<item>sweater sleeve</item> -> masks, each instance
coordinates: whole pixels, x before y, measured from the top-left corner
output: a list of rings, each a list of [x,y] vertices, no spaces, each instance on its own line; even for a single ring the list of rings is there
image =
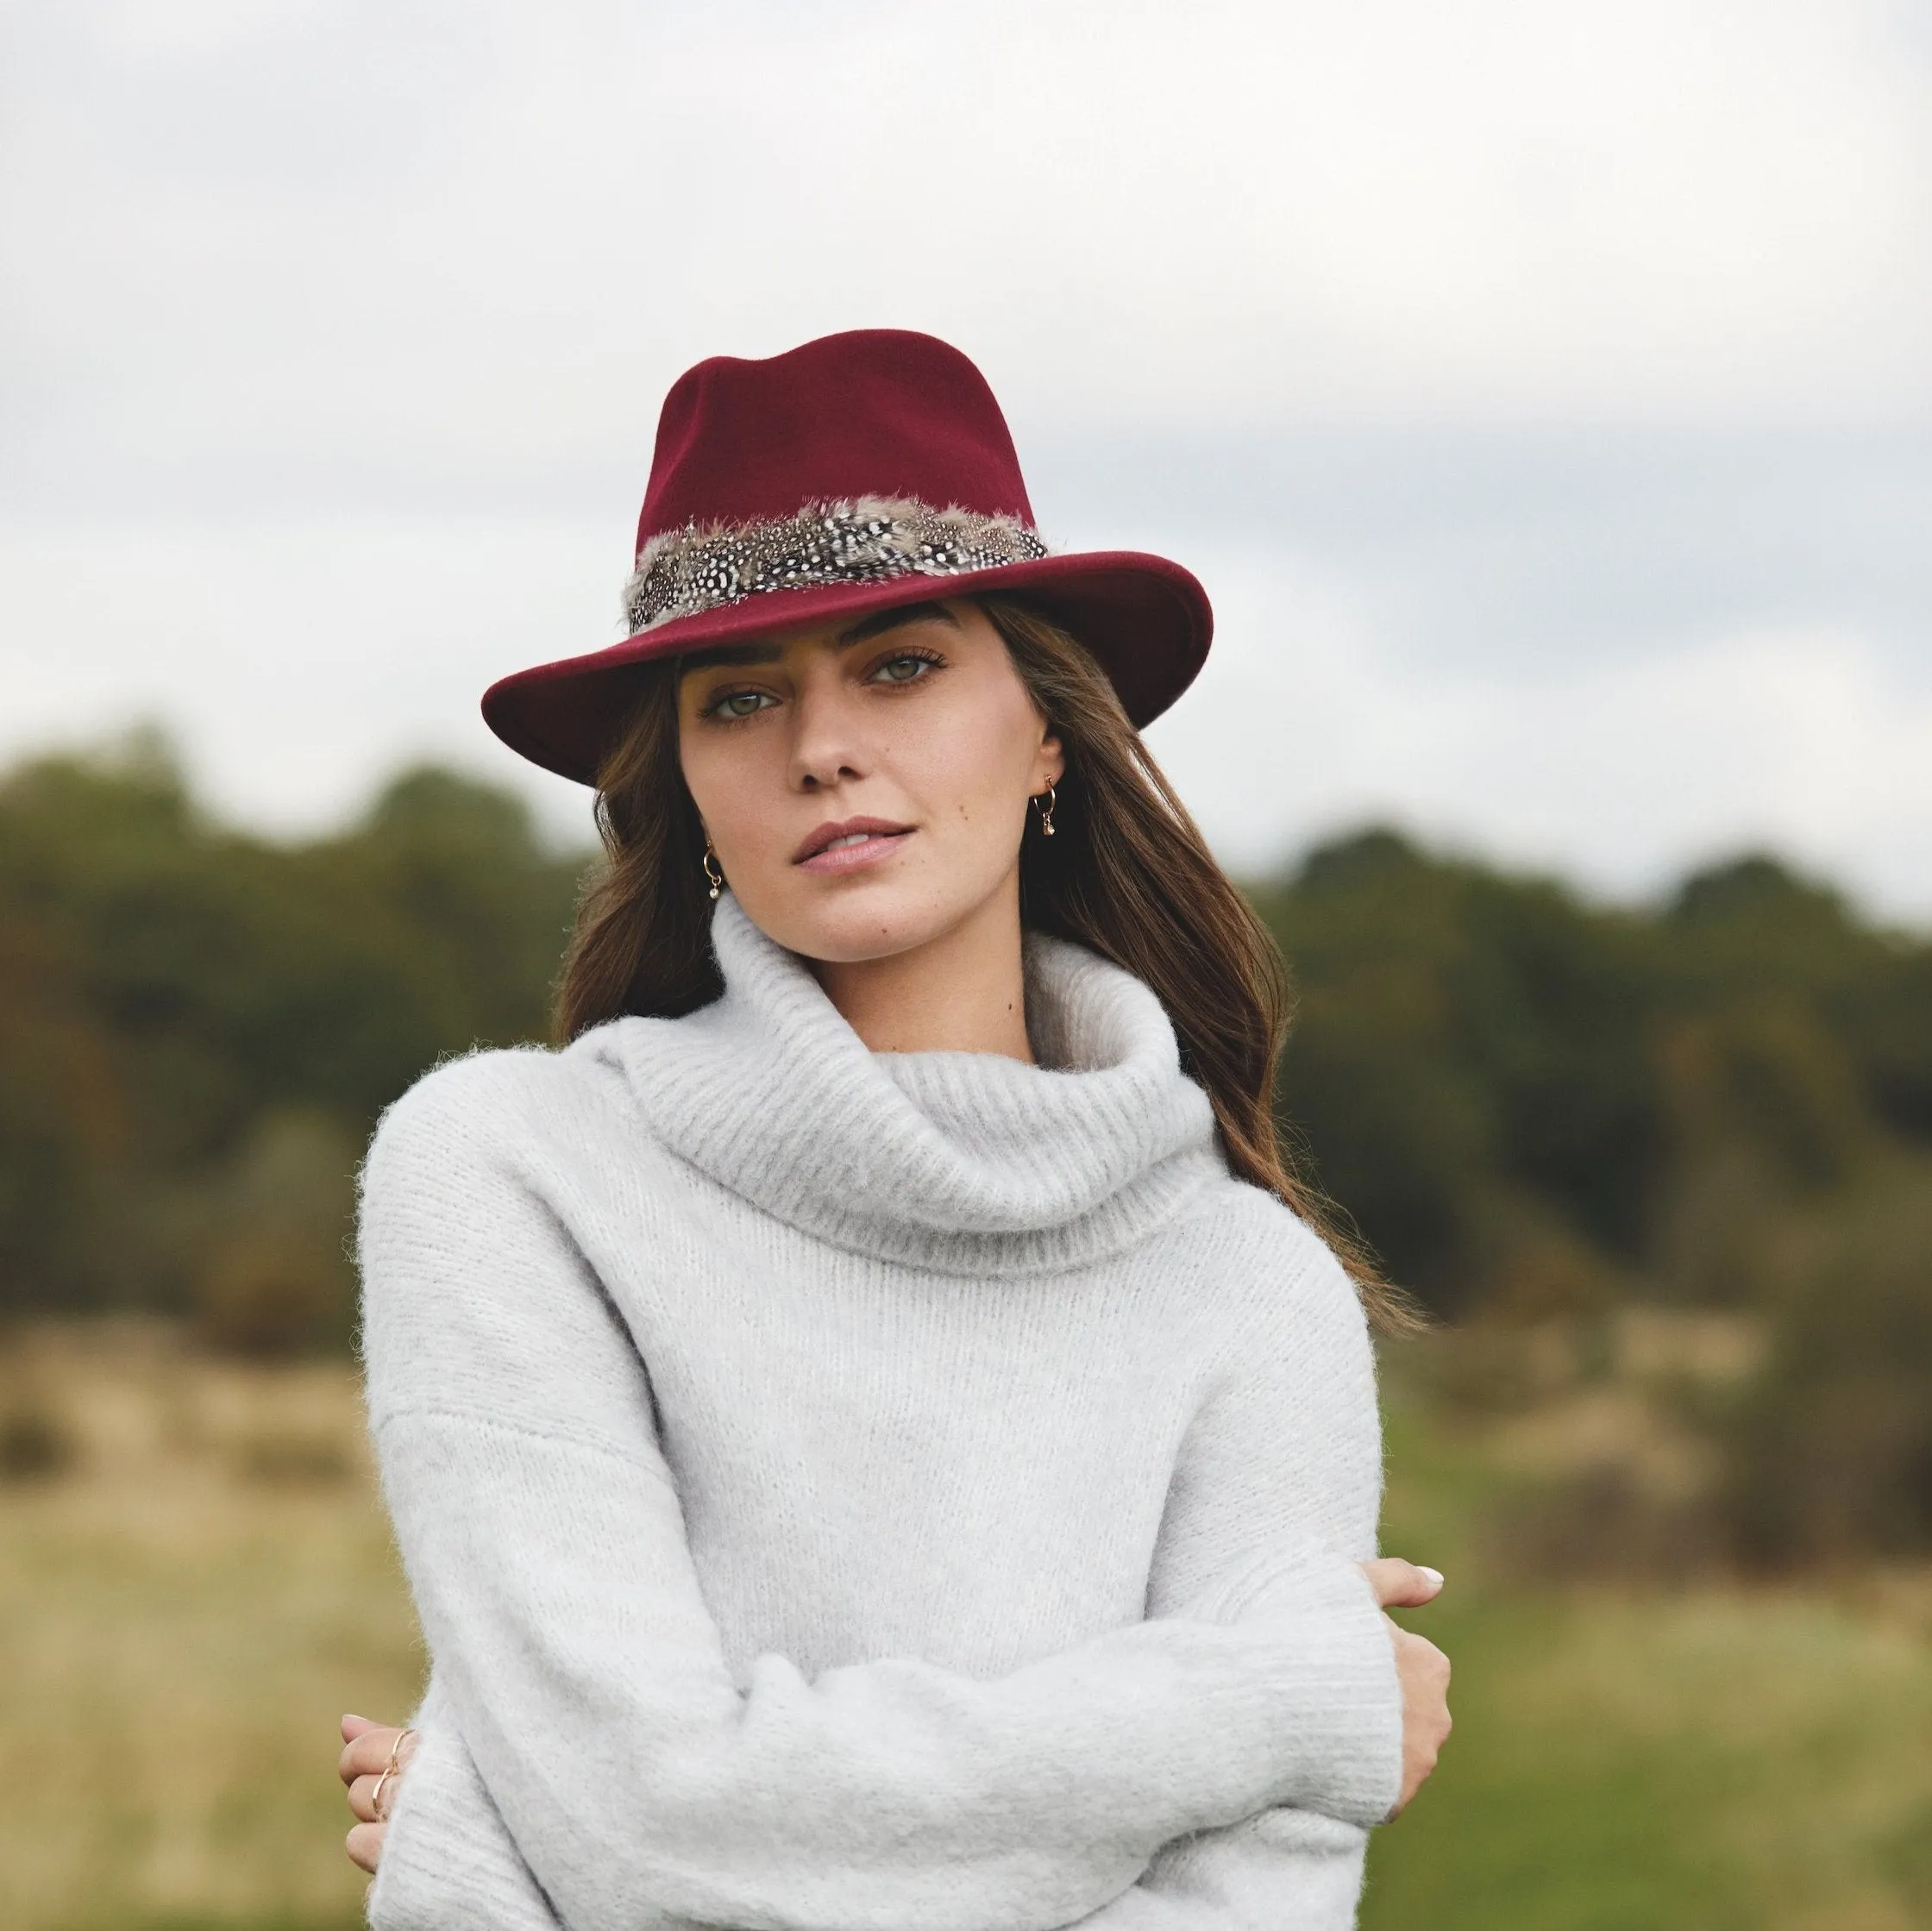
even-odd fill
[[[571,1931],[636,1931],[693,1923],[819,1931],[985,1931],[1066,1925],[1129,1887],[1164,1842],[1286,1802],[1367,1822],[1388,1805],[1379,1754],[1363,1748],[1365,1657],[1351,1632],[1288,1616],[1221,1622],[1173,1617],[1113,1631],[997,1680],[971,1679],[908,1658],[834,1669],[809,1682],[783,1656],[763,1654],[735,1680],[700,1593],[674,1483],[656,1438],[644,1364],[555,1207],[563,1180],[541,1172],[504,1094],[502,1054],[458,1063],[420,1085],[385,1118],[365,1169],[361,1248],[365,1278],[364,1343],[373,1427],[398,1542],[451,1720],[532,1881]],[[380,1931],[479,1922],[474,1899],[433,1917],[437,1873],[414,1862],[437,1854],[434,1784],[398,1809],[374,1903]],[[384,1891],[419,1900],[415,1915],[382,1915]]]
[[[561,1931],[561,1923],[519,1852],[481,1779],[457,1726],[441,1678],[433,1671],[421,1705],[408,1721],[417,1732],[417,1746],[405,1771],[394,1784],[384,1849],[367,1896],[368,1922],[386,1931]]]
[[[1264,1297],[1183,1445],[1157,1548],[1149,1612],[1282,1622],[1285,1627],[1381,1629],[1384,1621],[1356,1564],[1374,1554],[1382,1483],[1381,1440],[1372,1349],[1357,1292],[1328,1251],[1303,1229],[1293,1228],[1294,1263],[1262,1285]],[[1364,1820],[1325,1815],[1308,1808],[1280,1807],[1169,1843],[1132,1887],[1081,1922],[1089,1931],[1346,1931],[1354,1924],[1367,1839]],[[1366,1700],[1378,1725],[1387,1810],[1400,1793],[1402,1710],[1400,1688],[1384,1633],[1379,1694]]]

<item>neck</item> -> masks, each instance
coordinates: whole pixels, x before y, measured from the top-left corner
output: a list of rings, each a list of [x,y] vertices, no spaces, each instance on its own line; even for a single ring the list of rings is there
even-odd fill
[[[851,962],[808,962],[827,998],[870,1051],[900,1053],[944,1051],[999,1054],[1031,1064],[1034,1061],[1026,1023],[1017,870],[1006,890],[996,893],[961,924],[909,950],[876,959]]]

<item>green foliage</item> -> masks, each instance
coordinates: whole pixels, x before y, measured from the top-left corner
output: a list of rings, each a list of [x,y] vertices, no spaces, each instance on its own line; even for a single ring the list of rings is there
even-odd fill
[[[1311,1147],[1320,1182],[1352,1214],[1395,1275],[1445,1312],[1464,1311],[1494,1285],[1516,1232],[1533,1224],[1626,1257],[1640,1244],[1646,1194],[1658,1165],[1657,1119],[1645,1063],[1652,934],[1638,916],[1587,909],[1561,887],[1427,856],[1389,831],[1372,831],[1314,852],[1294,877],[1256,893],[1295,970],[1301,1003],[1282,1081],[1286,1111]]]
[[[257,1350],[341,1343],[347,1336],[351,1281],[342,1249],[356,1153],[380,1109],[443,1053],[543,1036],[547,999],[584,862],[544,850],[523,806],[503,793],[436,768],[404,773],[344,834],[303,844],[276,844],[214,823],[198,808],[165,744],[147,734],[100,755],[41,758],[0,778],[0,1312],[136,1306],[196,1309],[219,1338]]]
[[[1352,1213],[1392,1274],[1446,1316],[1521,1326],[1557,1317],[1587,1332],[1612,1304],[1644,1301],[1751,1318],[1769,1332],[1765,1366],[1726,1395],[1681,1399],[1669,1426],[1701,1440],[1714,1475],[1704,1489],[1655,1493],[1625,1465],[1584,1468],[1544,1487],[1511,1530],[1519,1545],[1603,1571],[1813,1563],[1866,1553],[1932,1551],[1932,944],[1861,923],[1841,896],[1760,856],[1692,876],[1668,904],[1650,911],[1592,906],[1558,884],[1432,856],[1387,831],[1371,831],[1314,852],[1294,875],[1256,893],[1296,973],[1302,1004],[1283,1072],[1283,1106],[1326,1188]]]
[[[1459,1315],[1519,1295],[1532,1307],[1601,1295],[1611,1279],[1642,1275],[1647,1290],[1698,1303],[1758,1299],[1763,1270],[1732,1252],[1737,1239],[1795,1201],[1819,1201],[1851,1184],[1887,1147],[1932,1144],[1932,946],[1860,924],[1840,897],[1760,856],[1698,874],[1655,912],[1590,906],[1560,884],[1427,854],[1389,831],[1372,831],[1313,852],[1295,875],[1255,893],[1292,964],[1301,1000],[1283,1077],[1283,1106],[1326,1188],[1349,1210],[1393,1273],[1443,1313]]]

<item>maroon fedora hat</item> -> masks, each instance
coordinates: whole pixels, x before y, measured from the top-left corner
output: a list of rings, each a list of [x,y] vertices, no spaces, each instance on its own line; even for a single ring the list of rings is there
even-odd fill
[[[1165,559],[1135,552],[1051,553],[1038,536],[1008,428],[984,377],[961,352],[925,334],[866,329],[825,336],[768,360],[713,357],[680,377],[664,403],[624,604],[630,634],[617,644],[511,674],[488,689],[481,708],[491,730],[527,759],[589,784],[625,719],[638,665],[720,643],[825,624],[931,596],[1023,592],[1096,654],[1137,726],[1148,723],[1176,699],[1201,668],[1212,632],[1207,594],[1191,574]]]

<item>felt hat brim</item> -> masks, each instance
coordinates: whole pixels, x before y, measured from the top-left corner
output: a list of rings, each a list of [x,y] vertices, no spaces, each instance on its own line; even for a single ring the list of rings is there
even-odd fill
[[[1170,706],[1197,675],[1212,639],[1212,611],[1206,592],[1191,573],[1166,559],[1135,551],[1057,555],[942,576],[907,574],[881,581],[830,585],[762,593],[689,617],[672,619],[605,649],[519,671],[492,684],[481,700],[484,719],[497,737],[523,756],[565,777],[591,786],[628,721],[640,666],[717,645],[817,627],[904,604],[1001,592],[1024,595],[1093,652],[1113,683],[1131,722],[1142,728]]]

